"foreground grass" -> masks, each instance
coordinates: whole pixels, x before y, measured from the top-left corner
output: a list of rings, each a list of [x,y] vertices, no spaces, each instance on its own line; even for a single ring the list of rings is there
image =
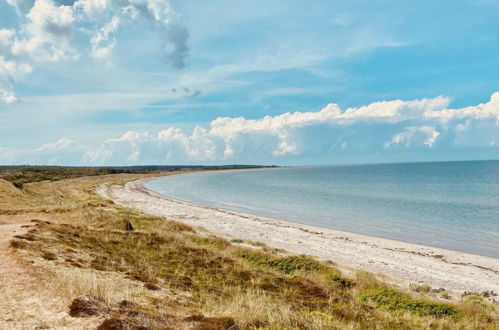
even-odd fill
[[[50,273],[52,288],[58,295],[67,295],[68,304],[80,294],[91,294],[102,301],[103,329],[123,328],[142,329],[188,328],[203,329],[450,329],[498,329],[493,306],[476,304],[472,298],[457,305],[431,301],[400,292],[377,281],[373,275],[361,271],[356,278],[347,278],[331,264],[318,261],[309,256],[297,256],[269,248],[262,244],[242,244],[238,241],[229,241],[184,224],[127,210],[94,194],[95,188],[102,183],[120,183],[139,178],[141,175],[119,175],[52,182],[26,184],[21,192],[3,187],[5,191],[11,191],[11,197],[4,207],[14,214],[29,213],[36,226],[26,234],[17,237],[10,245]]]

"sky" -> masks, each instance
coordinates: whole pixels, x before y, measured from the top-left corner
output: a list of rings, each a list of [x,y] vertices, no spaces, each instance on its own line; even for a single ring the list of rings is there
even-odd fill
[[[0,164],[86,165],[258,164],[295,165],[499,159],[499,0],[419,1],[391,0],[308,0],[210,0],[0,0]]]

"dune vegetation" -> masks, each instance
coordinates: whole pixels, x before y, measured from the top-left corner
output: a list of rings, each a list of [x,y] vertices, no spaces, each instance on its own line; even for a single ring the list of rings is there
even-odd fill
[[[110,175],[100,175],[35,182],[22,181],[22,188],[11,180],[0,179],[0,221],[26,221],[31,226],[26,232],[15,236],[10,242],[11,250],[38,270],[40,288],[48,296],[64,300],[67,313],[76,318],[95,318],[97,329],[398,329],[498,329],[497,306],[486,301],[479,295],[469,295],[457,303],[446,302],[426,290],[401,292],[379,281],[375,275],[360,271],[352,278],[341,273],[332,261],[320,261],[310,256],[295,255],[258,243],[215,236],[205,230],[121,207],[97,194],[96,190],[103,184],[119,184],[161,173],[129,173]]]

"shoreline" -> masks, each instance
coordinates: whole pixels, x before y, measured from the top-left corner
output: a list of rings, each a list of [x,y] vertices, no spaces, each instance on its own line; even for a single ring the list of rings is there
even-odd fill
[[[396,286],[407,286],[411,284],[427,284],[435,288],[442,288],[459,293],[466,291],[478,292],[487,291],[499,291],[499,259],[495,258],[400,241],[370,236],[315,226],[290,222],[282,220],[191,203],[155,193],[144,187],[143,183],[153,179],[145,179],[127,183],[123,186],[100,187],[98,193],[122,206],[134,208],[147,213],[165,217],[169,219],[183,222],[193,226],[202,227],[211,232],[228,237],[261,242],[271,247],[284,249],[294,253],[312,255],[321,259],[334,261],[343,272],[351,275],[356,270],[365,270],[382,276],[384,281]]]

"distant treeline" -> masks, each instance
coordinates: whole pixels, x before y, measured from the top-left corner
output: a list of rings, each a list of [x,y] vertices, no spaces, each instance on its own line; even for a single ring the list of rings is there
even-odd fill
[[[211,170],[234,169],[243,169],[267,167],[269,166],[247,165],[202,166],[176,165],[174,166],[138,166],[116,167],[74,167],[52,166],[0,166],[0,177],[10,182],[18,188],[22,188],[25,183],[44,181],[46,180],[53,181],[88,176],[106,175],[113,174],[128,173],[141,174],[154,172],[165,171],[194,170]]]

